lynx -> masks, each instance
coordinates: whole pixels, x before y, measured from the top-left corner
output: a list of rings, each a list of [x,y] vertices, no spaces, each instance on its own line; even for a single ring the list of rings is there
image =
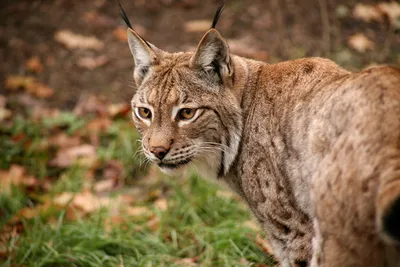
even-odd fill
[[[202,38],[195,52],[168,53],[145,41],[132,27],[121,6],[121,13],[128,27],[128,41],[135,65],[133,74],[137,89],[132,101],[133,122],[142,136],[142,148],[146,157],[166,172],[180,171],[194,164],[207,176],[224,181],[243,198],[263,228],[281,266],[400,266],[400,70],[392,67],[375,67],[356,73],[349,72],[328,59],[318,58],[305,58],[273,64],[255,61],[230,54],[228,44],[215,28],[222,10],[222,4],[216,13],[211,27]]]

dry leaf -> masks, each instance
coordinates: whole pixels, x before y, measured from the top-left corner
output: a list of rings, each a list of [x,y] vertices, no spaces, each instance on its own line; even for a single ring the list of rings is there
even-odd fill
[[[109,26],[115,24],[115,20],[110,17],[99,13],[95,11],[88,11],[87,13],[86,11],[83,17],[85,21],[86,22],[98,27],[104,28],[105,27],[111,27]]]
[[[367,51],[368,50],[372,50],[376,47],[375,46],[374,42],[368,39],[365,35],[361,33],[358,33],[351,36],[348,41],[349,46],[355,50],[361,53],[363,53]]]
[[[97,160],[96,149],[93,145],[84,144],[82,145],[76,146],[68,148],[60,149],[57,153],[56,157],[49,162],[50,165],[56,167],[65,168],[70,166],[75,163],[84,166],[93,166]]]
[[[78,136],[70,136],[66,134],[63,132],[60,133],[50,137],[48,140],[50,145],[55,146],[61,148],[66,148],[79,146],[81,143],[81,138]]]
[[[5,96],[0,95],[0,122],[11,117],[12,113],[11,111],[5,108],[6,106],[6,100]]]
[[[74,197],[74,193],[70,192],[64,192],[58,195],[53,198],[53,202],[56,206],[63,207],[70,203],[71,201]]]
[[[257,234],[256,239],[256,243],[261,247],[264,252],[270,255],[274,255],[273,249],[272,248],[268,242],[259,234]]]
[[[121,177],[124,170],[123,168],[123,164],[120,161],[116,160],[110,160],[108,161],[107,161],[105,165],[106,165],[103,173],[104,178],[107,179],[115,181],[119,181]]]
[[[127,30],[125,28],[119,27],[117,28],[113,31],[113,35],[114,35],[116,39],[122,42],[127,42]]]
[[[96,182],[94,186],[94,190],[98,193],[109,191],[112,189],[113,189],[115,182],[112,180],[101,180],[103,181]]]
[[[365,4],[358,3],[360,4],[356,4],[353,10],[353,15],[354,17],[363,21],[368,22],[374,21],[381,22],[382,20],[382,13],[376,6]]]
[[[175,260],[174,259],[174,263],[177,265],[188,267],[193,266],[198,266],[197,262],[197,258],[184,258]]]
[[[193,20],[185,23],[184,27],[186,32],[204,32],[210,29],[211,23],[211,21],[209,20]]]
[[[109,62],[109,58],[107,56],[103,55],[102,56],[94,57],[84,57],[79,59],[77,63],[78,66],[84,68],[91,70],[103,66]]]
[[[31,187],[40,185],[40,183],[38,179],[31,175],[27,175],[25,170],[24,167],[17,165],[13,164],[9,169],[4,171],[0,169],[0,192],[6,193],[10,192],[11,186],[20,186]]]
[[[148,221],[147,221],[146,225],[150,230],[155,231],[159,229],[160,225],[161,221],[160,223],[160,219],[159,217],[155,217],[153,218]]]
[[[100,100],[97,96],[93,95],[88,95],[90,96],[81,96],[76,106],[73,111],[77,116],[79,116],[90,113],[96,113],[99,115],[103,116],[107,116],[108,114],[107,110],[106,109],[106,105],[103,100]]]
[[[55,40],[67,47],[69,49],[87,49],[102,50],[104,47],[104,43],[92,36],[86,36],[74,33],[72,31],[68,30],[60,30],[56,32],[55,36]]]
[[[381,11],[383,13],[388,17],[391,24],[396,28],[400,28],[400,3],[398,2],[393,1],[391,2],[382,2],[378,4],[378,7]]]
[[[43,84],[37,81],[34,77],[26,76],[9,76],[6,81],[5,86],[7,90],[14,91],[20,89],[24,89],[26,92],[41,98],[47,98],[53,95],[54,94],[54,90]]]
[[[146,207],[128,207],[130,206],[124,208],[124,210],[125,214],[136,217],[141,216],[148,216],[152,214],[151,210]]]
[[[73,200],[73,206],[81,210],[86,213],[91,213],[97,210],[101,207],[100,200],[89,191],[85,191],[75,195],[75,196]]]
[[[111,117],[124,116],[129,113],[130,113],[131,109],[130,105],[126,103],[119,103],[117,104],[113,104],[109,105],[107,109],[109,114]]]
[[[167,210],[168,206],[167,200],[164,198],[160,198],[158,199],[154,202],[154,206],[158,209],[162,211],[163,211]]]
[[[25,63],[26,68],[30,71],[34,73],[41,73],[43,70],[43,66],[39,58],[40,57],[35,56],[33,57],[32,57],[28,60]]]

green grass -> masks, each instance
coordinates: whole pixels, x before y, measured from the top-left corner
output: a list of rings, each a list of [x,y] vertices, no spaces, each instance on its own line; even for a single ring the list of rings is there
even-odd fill
[[[221,190],[218,186],[196,176],[178,178],[152,174],[148,175],[140,157],[133,157],[138,148],[138,135],[129,119],[118,119],[101,135],[96,150],[100,162],[94,167],[82,166],[75,164],[68,168],[56,168],[48,165],[48,161],[54,157],[57,149],[41,145],[51,136],[61,131],[66,131],[69,135],[81,134],[84,141],[88,137],[81,133],[90,118],[78,118],[68,113],[62,113],[61,117],[39,121],[34,121],[20,117],[3,126],[0,133],[0,167],[6,172],[12,164],[19,164],[41,181],[50,180],[52,185],[49,189],[14,186],[9,190],[0,190],[0,266],[190,266],[183,259],[191,259],[199,266],[274,266],[272,259],[261,251],[255,241],[256,232],[244,223],[251,218],[245,206],[236,198],[218,194]],[[92,184],[102,178],[105,163],[110,160],[118,160],[123,164],[122,186],[105,194],[116,200],[121,195],[129,196],[131,191],[134,201],[132,207],[147,207],[150,213],[134,215],[118,211],[111,207],[84,214],[67,206],[63,208],[45,205],[54,197],[64,192],[78,193],[84,190],[93,190]],[[22,208],[29,208],[38,212],[32,218],[24,218],[21,213]],[[168,204],[166,209],[157,208],[156,201],[160,199],[166,199]],[[93,174],[92,180],[86,180],[85,175],[89,172]],[[114,223],[113,218],[119,219]]]

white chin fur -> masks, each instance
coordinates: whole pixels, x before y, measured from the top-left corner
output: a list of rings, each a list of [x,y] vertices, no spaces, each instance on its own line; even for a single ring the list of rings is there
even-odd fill
[[[173,168],[159,167],[162,172],[168,175],[173,176],[177,176],[182,175],[186,173],[188,169],[188,164],[181,166],[177,168]]]

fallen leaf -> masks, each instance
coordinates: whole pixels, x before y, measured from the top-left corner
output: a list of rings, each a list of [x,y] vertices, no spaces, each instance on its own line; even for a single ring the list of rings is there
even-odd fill
[[[125,103],[118,103],[116,104],[112,104],[108,106],[107,110],[110,116],[114,118],[114,117],[123,116],[127,115],[131,111],[131,107],[129,104]]]
[[[107,56],[103,55],[102,56],[94,57],[84,57],[79,59],[77,63],[78,66],[84,68],[91,70],[103,66],[109,62],[109,58]]]
[[[92,49],[100,51],[104,48],[104,43],[96,38],[97,37],[90,36],[86,36],[79,34],[73,33],[72,31],[68,30],[60,30],[56,32],[55,36],[55,40],[67,47],[69,49]]]
[[[92,167],[97,161],[96,148],[92,145],[86,144],[77,146],[71,147],[58,150],[56,157],[49,162],[50,165],[55,167],[66,168],[74,164],[75,163],[79,165],[84,166]]]
[[[97,182],[96,182],[94,186],[94,190],[98,193],[106,192],[111,190],[112,189],[113,189],[115,182],[112,180],[102,180]]]
[[[152,214],[151,210],[146,207],[128,207],[130,206],[124,208],[124,210],[125,214],[136,217],[143,216],[148,216]]]
[[[378,22],[382,22],[385,20],[385,16],[388,19],[390,24],[396,28],[400,28],[400,20],[399,22],[400,14],[400,3],[394,1],[389,2],[381,2],[377,4],[373,5],[363,4],[358,4],[354,6],[353,12],[353,16],[357,19],[361,20],[365,22],[371,22],[373,21]]]
[[[59,148],[67,148],[79,146],[81,143],[82,142],[80,137],[78,136],[70,136],[63,132],[62,132],[50,137],[48,140],[50,145],[55,146]]]
[[[33,77],[27,76],[9,76],[6,81],[5,85],[6,89],[7,89],[11,91],[15,91],[19,89],[22,89],[31,94],[41,98],[47,98],[53,95],[55,91],[42,83],[38,81]]]
[[[89,191],[85,191],[75,195],[75,196],[72,202],[73,206],[81,210],[86,213],[91,213],[97,210],[101,207],[99,199],[95,196]]]
[[[125,28],[119,27],[117,28],[113,31],[113,33],[114,37],[118,40],[122,42],[127,42],[127,30]]]
[[[158,199],[154,202],[154,206],[158,209],[162,211],[163,211],[167,210],[168,206],[167,200],[164,198],[160,198]]]
[[[53,198],[53,202],[56,206],[63,207],[70,203],[74,197],[74,193],[70,192],[64,192],[58,195]]]
[[[5,96],[0,95],[0,122],[11,117],[12,114],[11,110],[6,109],[6,100]]]
[[[123,165],[120,161],[116,160],[110,160],[105,163],[105,167],[103,173],[104,178],[107,179],[115,181],[119,181],[120,180],[124,170]]]
[[[185,266],[185,267],[188,266],[198,266],[197,262],[197,258],[181,258],[183,259],[178,259],[173,261],[176,265]]]
[[[38,56],[33,56],[35,57],[32,57],[25,62],[25,65],[28,70],[34,73],[41,73],[43,70],[44,69],[42,64]]]
[[[32,187],[39,186],[40,184],[39,180],[33,176],[31,175],[26,174],[26,172],[25,168],[19,165],[12,164],[8,170],[0,170],[0,192],[7,193],[11,192],[10,191],[12,186],[17,186]]]
[[[34,83],[36,83],[36,79],[34,77],[26,76],[10,75],[12,76],[8,76],[5,82],[5,88],[11,91],[14,91],[19,89],[30,88],[34,86]]]
[[[355,50],[361,53],[363,53],[367,51],[368,50],[372,50],[376,47],[375,46],[374,42],[368,39],[365,35],[361,33],[358,33],[351,36],[348,41],[349,46]]]
[[[395,1],[390,1],[392,2],[382,2],[378,4],[378,8],[380,9],[382,13],[388,17],[391,24],[396,28],[400,28],[400,3]]]
[[[211,21],[209,20],[192,20],[185,23],[184,28],[186,32],[204,32],[210,29],[211,23]]]
[[[109,26],[115,24],[115,20],[110,17],[103,14],[101,14],[95,11],[87,11],[83,16],[84,21],[98,27],[104,28],[105,27],[111,27]]]
[[[272,248],[265,238],[264,238],[259,234],[257,234],[256,239],[256,243],[261,247],[264,252],[270,255],[274,255],[273,249]]]
[[[155,217],[153,218],[148,221],[147,221],[146,225],[150,230],[155,231],[159,229],[160,225],[161,221],[160,223],[160,219],[159,217]]]
[[[112,121],[109,118],[105,117],[99,117],[92,120],[87,124],[86,129],[90,134],[90,132],[93,133],[98,134],[101,132],[106,132],[108,128],[112,125]]]
[[[380,22],[382,21],[382,14],[380,10],[375,6],[366,4],[359,3],[354,6],[353,13],[354,18],[367,22],[375,21]]]
[[[73,111],[77,116],[79,116],[90,113],[95,113],[98,115],[102,116],[106,116],[108,115],[106,103],[95,95],[84,95],[79,98],[78,102]]]

